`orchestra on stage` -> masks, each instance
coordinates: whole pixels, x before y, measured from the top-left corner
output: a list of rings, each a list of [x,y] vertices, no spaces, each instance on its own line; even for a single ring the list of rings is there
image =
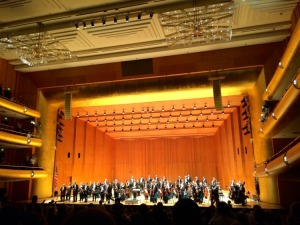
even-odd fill
[[[221,196],[223,196],[222,190],[219,182],[214,177],[211,182],[208,182],[204,176],[201,180],[196,176],[193,180],[188,174],[184,178],[178,177],[174,183],[165,177],[160,178],[156,176],[152,179],[149,175],[146,179],[141,176],[137,181],[133,176],[124,183],[120,182],[116,179],[112,182],[110,182],[106,179],[102,182],[93,182],[87,183],[81,182],[80,184],[74,183],[67,186],[63,184],[60,189],[60,198],[62,202],[67,201],[71,201],[71,195],[73,198],[73,202],[77,202],[79,197],[79,202],[88,202],[89,197],[91,197],[93,201],[105,202],[109,204],[113,201],[118,201],[122,202],[126,200],[134,200],[143,195],[143,200],[147,202],[157,203],[158,201],[162,201],[165,203],[174,203],[174,199],[188,198],[192,199],[199,204],[203,204],[205,200],[212,205],[219,202]],[[235,184],[235,180],[231,180],[228,197],[231,200],[236,204],[245,204],[248,197],[245,193],[244,183],[240,181]]]

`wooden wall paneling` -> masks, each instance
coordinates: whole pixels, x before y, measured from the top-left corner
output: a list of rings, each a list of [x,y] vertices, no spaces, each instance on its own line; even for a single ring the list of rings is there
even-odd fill
[[[230,122],[231,122],[233,126],[232,125],[233,129],[237,132],[234,132],[235,148],[236,161],[237,171],[237,175],[236,180],[242,179],[244,175],[243,172],[242,167],[243,169],[242,158],[242,151],[243,151],[242,147],[240,131],[241,127],[241,123],[239,113],[240,112],[236,110],[235,109],[231,115],[231,117],[232,117]],[[226,123],[228,122],[230,121],[226,121]]]
[[[230,131],[232,139],[230,143],[230,147],[228,152],[228,156],[230,157],[231,179],[237,180],[238,178],[238,174],[237,153],[238,139],[237,139],[239,135],[236,130],[234,124],[233,116],[230,113],[228,120],[228,122],[225,122],[224,125],[226,124],[227,125],[228,123],[227,129],[227,133],[229,133]]]
[[[228,184],[230,179],[229,176],[231,176],[230,165],[229,167],[230,162],[228,156],[228,148],[229,150],[228,144],[231,140],[230,133],[227,133],[227,127],[225,123],[225,126],[220,127],[216,135],[215,134],[215,138],[217,149],[217,154],[215,154],[219,157],[217,158],[218,162],[217,161],[218,169],[218,175],[216,178],[220,183],[223,188]]]
[[[57,169],[61,170],[57,173],[61,176],[60,177],[64,176],[63,177],[62,181],[67,185],[70,181],[70,177],[72,177],[73,164],[74,156],[74,119],[69,121],[65,120],[63,121],[64,125],[63,130],[64,128],[62,143],[58,142],[59,148],[57,148],[57,154],[56,159],[60,161],[61,162]],[[70,153],[70,158],[68,158],[68,153]]]
[[[245,174],[244,178],[246,191],[251,191],[249,192],[255,194],[255,183],[253,174],[254,172],[254,163],[255,165],[254,152],[252,142],[252,134],[245,135],[244,136],[242,132],[243,142],[243,149],[245,169],[244,174]]]
[[[187,54],[172,56],[156,58],[153,59],[154,71],[155,75],[164,75],[186,73],[204,71],[211,71],[245,67],[256,66],[261,66],[265,63],[272,53],[274,48],[276,48],[278,43],[271,43],[268,44],[249,46],[218,50]]]
[[[135,171],[133,169],[133,157],[134,157],[132,148],[135,141],[120,139],[122,140],[116,140],[115,144],[115,165],[114,163],[115,171],[115,176],[114,178],[120,179],[124,181],[132,176],[136,177]],[[136,166],[135,169],[139,169]]]
[[[0,83],[2,86],[3,90],[9,88],[11,89],[11,97],[13,97],[16,89],[15,88],[17,72],[13,70],[13,66],[8,63],[8,61],[0,58]]]
[[[94,157],[93,162],[94,160],[94,165],[93,169],[94,171],[94,175],[93,179],[96,181],[100,180],[102,183],[106,178],[110,181],[115,177],[114,170],[114,164],[113,166],[115,155],[114,151],[115,152],[113,144],[114,140],[111,139],[107,134],[102,132],[102,131],[97,129],[95,136],[96,134]]]
[[[108,135],[104,134],[104,140],[102,148],[101,167],[101,172],[100,174],[103,179],[108,179],[110,182],[115,176],[115,140],[114,140],[110,137]]]
[[[239,167],[239,170],[241,170],[241,175],[239,179],[242,181],[245,181],[246,179],[246,171],[245,154],[245,150],[244,152],[245,146],[245,136],[242,131],[243,124],[246,122],[242,120],[241,113],[241,107],[238,107],[236,116],[237,115],[236,119],[238,123],[239,121],[239,125],[240,126],[236,127],[237,133],[239,133],[241,143],[240,146],[240,153],[241,167]]]
[[[87,66],[71,68],[34,72],[23,74],[29,78],[38,88],[55,87],[64,86],[68,86],[80,84],[89,84],[97,82],[102,82],[115,80],[119,80],[122,78],[121,67],[121,63],[112,63],[108,64],[103,64]]]
[[[102,160],[104,140],[104,134],[101,130],[97,129],[96,129],[95,133],[94,146],[94,156],[93,160],[94,164],[93,171],[93,177],[101,182],[103,182],[103,177],[101,177],[102,165],[101,160]]]
[[[237,180],[237,168],[238,170],[236,163],[236,155],[234,154],[235,144],[235,135],[238,136],[240,131],[235,129],[234,128],[233,123],[232,125],[231,114],[229,119],[227,123],[223,124],[225,125],[224,128],[226,131],[226,133],[227,135],[223,137],[228,139],[227,143],[228,145],[227,153],[228,161],[228,165],[227,165],[229,170],[228,173],[229,176],[227,177],[226,184],[229,185],[230,180],[233,179]],[[234,133],[239,132],[236,134]]]
[[[93,170],[94,165],[93,161],[94,153],[94,139],[95,127],[86,122],[85,125],[85,130],[84,139],[85,139],[84,143],[83,158],[82,157],[83,163],[83,177],[85,182],[95,181],[95,179],[93,176]]]
[[[75,149],[73,168],[72,177],[79,182],[82,182],[84,178],[83,173],[84,166],[83,162],[85,142],[85,133],[86,133],[85,129],[86,129],[85,125],[85,121],[83,121],[78,119],[77,118],[75,130],[76,129],[74,140],[75,141],[74,146],[74,151]],[[78,157],[79,155],[80,153],[80,158]]]

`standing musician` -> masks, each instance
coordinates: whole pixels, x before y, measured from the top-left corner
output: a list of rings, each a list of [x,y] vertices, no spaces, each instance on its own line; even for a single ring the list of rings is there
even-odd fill
[[[203,202],[205,191],[205,187],[202,182],[200,182],[198,188],[199,202],[201,205]]]
[[[249,197],[245,195],[245,189],[244,184],[245,186],[245,182],[243,183],[240,181],[239,181],[236,188],[236,196],[235,203],[238,204],[242,203],[240,204],[245,205],[246,199]]]
[[[177,182],[180,186],[181,185],[183,181],[179,175],[178,177]]]
[[[95,182],[94,182],[91,187],[92,201],[96,201],[97,199],[97,186]]]
[[[73,193],[73,202],[77,202],[77,197],[79,189],[79,187],[77,183],[75,181],[72,187]]]
[[[119,198],[120,186],[120,184],[119,184],[117,179],[116,178],[113,184],[114,196],[115,199]]]
[[[139,185],[142,190],[144,188],[144,184],[145,180],[142,175],[139,180]]]
[[[83,190],[83,198],[84,202],[87,202],[88,198],[88,195],[89,187],[87,182],[85,185],[84,183]]]
[[[158,191],[159,189],[155,180],[153,180],[151,185],[150,192],[150,201],[154,203],[157,203],[157,199],[159,195],[159,191]]]
[[[83,193],[85,186],[84,182],[81,182],[79,189],[79,192],[80,202],[84,200],[84,196]]]
[[[214,205],[215,201],[216,203],[217,205],[219,201],[219,189],[217,180],[214,177],[211,184],[211,205]]]
[[[64,202],[65,200],[66,191],[66,187],[65,184],[63,184],[60,189],[61,195],[61,201]]]
[[[232,179],[230,183],[229,190],[229,197],[228,195],[229,199],[234,200],[235,200],[236,188],[235,180]]]
[[[100,201],[103,202],[104,202],[105,198],[106,188],[105,190],[105,185],[104,184],[100,184],[100,191],[99,189],[100,195]]]
[[[111,198],[112,200],[112,188],[113,190],[112,184],[109,183],[106,190],[106,196],[105,194],[106,200],[108,203],[109,205]]]
[[[70,201],[71,195],[72,185],[70,181],[69,184],[67,188],[66,189],[66,200],[69,201]]]

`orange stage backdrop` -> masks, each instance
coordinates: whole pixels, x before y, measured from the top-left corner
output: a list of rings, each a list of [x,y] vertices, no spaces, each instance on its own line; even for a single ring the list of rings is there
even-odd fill
[[[242,121],[238,120],[240,114],[239,109],[231,114],[230,118],[226,120],[214,136],[198,136],[149,138],[123,139],[113,139],[105,133],[86,122],[76,118],[71,121],[65,121],[64,134],[63,142],[57,144],[56,159],[56,163],[58,170],[58,188],[62,183],[75,182],[92,182],[100,180],[101,182],[106,178],[110,181],[117,179],[124,182],[132,176],[137,179],[141,176],[147,177],[149,175],[153,178],[156,174],[160,177],[165,176],[170,180],[175,181],[179,175],[183,177],[188,174],[194,179],[195,175],[201,179],[204,175],[210,183],[213,176],[220,182],[223,189],[227,189],[231,179],[245,181],[246,185],[246,190],[254,194],[254,178],[252,174],[254,162],[254,158],[252,146],[250,143],[250,135],[243,135],[240,128]]]

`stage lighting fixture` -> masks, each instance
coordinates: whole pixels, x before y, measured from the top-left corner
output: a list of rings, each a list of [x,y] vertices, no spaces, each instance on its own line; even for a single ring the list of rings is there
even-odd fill
[[[138,13],[138,17],[137,15],[138,20],[141,20],[141,13]]]
[[[79,26],[78,23],[75,23],[75,26],[76,30],[79,30]]]
[[[248,124],[246,124],[242,129],[242,130],[246,130],[248,128]]]
[[[116,16],[115,16],[113,20],[115,25],[116,23],[117,25],[117,20],[118,20]]]
[[[86,26],[86,22],[83,22],[83,27],[85,30]]]
[[[241,103],[245,103],[247,99],[245,95],[241,101]]]
[[[150,18],[153,18],[154,13],[152,12],[154,11],[150,11]]]
[[[91,20],[91,27],[94,27],[95,25],[95,24],[94,20]]]
[[[102,18],[102,24],[105,25],[106,25],[106,19],[104,18]]]
[[[246,135],[250,134],[250,131],[248,130],[243,134]]]
[[[243,116],[247,114],[248,112],[246,108],[241,115]]]
[[[300,84],[296,81],[298,80],[293,80],[293,85],[296,89],[300,89]]]
[[[125,18],[126,22],[129,22],[129,15],[126,15]]]
[[[247,102],[244,102],[242,106],[242,108],[248,107],[247,106]]]
[[[245,120],[249,119],[249,118],[248,114],[247,116],[242,119]]]

